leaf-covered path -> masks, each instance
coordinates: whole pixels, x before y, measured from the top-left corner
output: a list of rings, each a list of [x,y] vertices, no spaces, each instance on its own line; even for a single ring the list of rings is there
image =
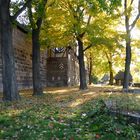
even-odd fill
[[[1,109],[0,116],[0,139],[6,139],[11,140],[15,139],[24,140],[84,140],[105,139],[109,140],[120,139],[138,139],[138,131],[140,130],[139,125],[129,124],[124,118],[120,118],[120,116],[111,116],[107,113],[107,109],[103,105],[102,101],[112,101],[117,100],[118,105],[122,109],[128,109],[132,111],[139,111],[140,105],[139,106],[140,98],[140,94],[123,94],[119,92],[121,89],[117,87],[110,87],[92,86],[87,90],[83,91],[79,91],[78,87],[49,88],[44,91],[44,95],[39,97],[32,96],[32,90],[26,91],[21,91],[21,101],[9,103],[2,103],[1,101],[0,108]]]

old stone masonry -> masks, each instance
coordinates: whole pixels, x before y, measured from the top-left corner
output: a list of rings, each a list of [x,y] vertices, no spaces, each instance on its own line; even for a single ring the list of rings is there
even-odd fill
[[[79,79],[78,62],[75,56],[73,51],[67,48],[65,48],[60,51],[56,51],[56,49],[49,49],[48,51],[47,47],[45,50],[41,50],[41,58],[40,62],[42,82],[43,87],[50,86],[70,86],[75,85],[79,83]],[[32,45],[30,37],[28,36],[28,32],[23,29],[22,27],[18,26],[13,29],[13,42],[15,61],[16,74],[18,85],[18,89],[28,89],[32,88]],[[3,84],[2,83],[2,61],[0,56],[0,91],[2,91]]]

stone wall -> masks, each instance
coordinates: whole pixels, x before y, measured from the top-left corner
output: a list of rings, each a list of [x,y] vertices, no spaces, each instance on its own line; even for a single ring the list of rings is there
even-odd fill
[[[40,59],[41,65],[41,71],[42,81],[43,87],[50,86],[70,86],[77,85],[79,82],[79,65],[77,60],[72,50],[67,48],[63,53],[59,54],[58,53],[54,55],[54,50],[53,52],[41,51],[41,61]],[[17,79],[18,89],[28,89],[32,88],[32,44],[26,31],[19,27],[15,27],[13,31],[13,41],[15,60],[16,75]],[[1,52],[0,54],[0,91],[2,91],[2,86],[3,88],[2,81],[2,69]],[[49,56],[49,52],[52,56],[47,58],[47,52]]]
[[[67,58],[65,57],[51,57],[47,59],[47,77],[46,75],[47,82],[47,86],[52,86],[50,87],[57,86],[55,87],[67,86],[67,73],[68,69],[67,64]]]
[[[27,89],[32,88],[32,45],[31,40],[28,35],[27,32],[20,28],[16,27],[13,31],[13,43],[15,59],[16,77],[17,77],[18,89]],[[47,52],[43,51],[41,53],[41,68],[42,82],[44,87],[46,87],[46,53]],[[2,66],[1,57],[0,60],[0,89],[2,92]]]
[[[18,87],[19,89],[26,88],[32,88],[32,47],[31,40],[28,39],[28,35],[20,30],[16,28],[13,31],[13,44],[14,48],[15,62],[16,72]]]
[[[42,82],[43,87],[46,87],[47,85],[47,81],[46,77],[47,73],[46,71],[47,67],[47,51],[45,50],[41,50],[41,56],[40,61],[41,65],[40,63],[41,68],[40,66],[41,77],[42,79],[41,78]]]
[[[70,50],[69,52],[67,62],[68,60],[68,74],[67,72],[68,76],[68,86],[73,86],[79,84],[79,64],[77,59],[74,55],[73,50]]]

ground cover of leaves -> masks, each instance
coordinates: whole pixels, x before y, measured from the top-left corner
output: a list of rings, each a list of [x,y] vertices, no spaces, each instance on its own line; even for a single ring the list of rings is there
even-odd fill
[[[140,94],[124,94],[120,92],[118,87],[104,87],[92,86],[87,90],[83,91],[79,91],[78,87],[68,88],[69,87],[57,88],[50,88],[44,90],[44,95],[39,97],[32,96],[32,90],[20,91],[21,100],[17,102],[10,102],[5,103],[1,102],[0,105],[0,139],[11,140],[92,140],[97,139],[112,140],[138,140],[139,138],[140,126],[133,123],[128,123],[127,119],[121,116],[113,116],[108,113],[108,109],[104,105],[103,101],[115,101],[119,104],[116,106],[122,109],[139,112],[140,106]],[[113,92],[116,90],[118,92]]]

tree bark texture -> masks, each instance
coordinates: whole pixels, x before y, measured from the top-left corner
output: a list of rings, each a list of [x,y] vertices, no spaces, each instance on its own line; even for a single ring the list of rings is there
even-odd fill
[[[92,58],[90,53],[89,64],[89,85],[91,85],[92,81]]]
[[[84,56],[83,47],[83,43],[80,38],[77,38],[78,44],[79,50],[78,48],[79,54],[79,66],[80,80],[80,89],[83,90],[87,89],[86,74],[85,67]]]
[[[134,0],[131,1],[130,5],[128,4],[129,2],[128,0],[124,0],[125,20],[126,36],[126,55],[125,66],[124,79],[123,88],[126,92],[128,90],[129,86],[129,78],[130,72],[131,56],[131,32],[133,28],[134,28],[136,24],[139,19],[140,15],[140,0],[138,2],[138,6],[137,10],[138,10],[137,14],[132,22],[130,22],[130,15],[133,13],[129,10],[129,6],[133,6],[132,5],[134,1]]]
[[[126,0],[124,2],[125,16],[125,21],[126,35],[126,40],[125,38],[126,44],[126,54],[125,65],[124,80],[123,85],[123,89],[127,91],[129,87],[129,75],[130,71],[131,57],[131,34],[129,22],[129,15],[127,7],[128,1]]]
[[[109,72],[110,74],[109,85],[113,85],[113,73],[112,62],[109,61]]]
[[[39,37],[40,31],[37,27],[37,29],[33,29],[32,32],[32,45],[33,43],[32,47],[33,45],[32,52],[33,56],[32,57],[32,64],[33,80],[33,95],[42,95],[43,93],[41,78],[40,69],[40,48]]]
[[[18,100],[20,98],[17,87],[17,84],[15,70],[15,64],[14,53],[12,39],[12,24],[10,18],[9,10],[10,0],[1,0],[0,9],[0,29],[1,43],[1,47],[2,65],[2,73],[3,91],[3,100],[8,101]]]
[[[123,88],[124,90],[128,90],[129,86],[129,75],[130,71],[131,57],[131,46],[130,35],[128,32],[128,38],[126,40],[126,53],[125,66],[124,79]]]

